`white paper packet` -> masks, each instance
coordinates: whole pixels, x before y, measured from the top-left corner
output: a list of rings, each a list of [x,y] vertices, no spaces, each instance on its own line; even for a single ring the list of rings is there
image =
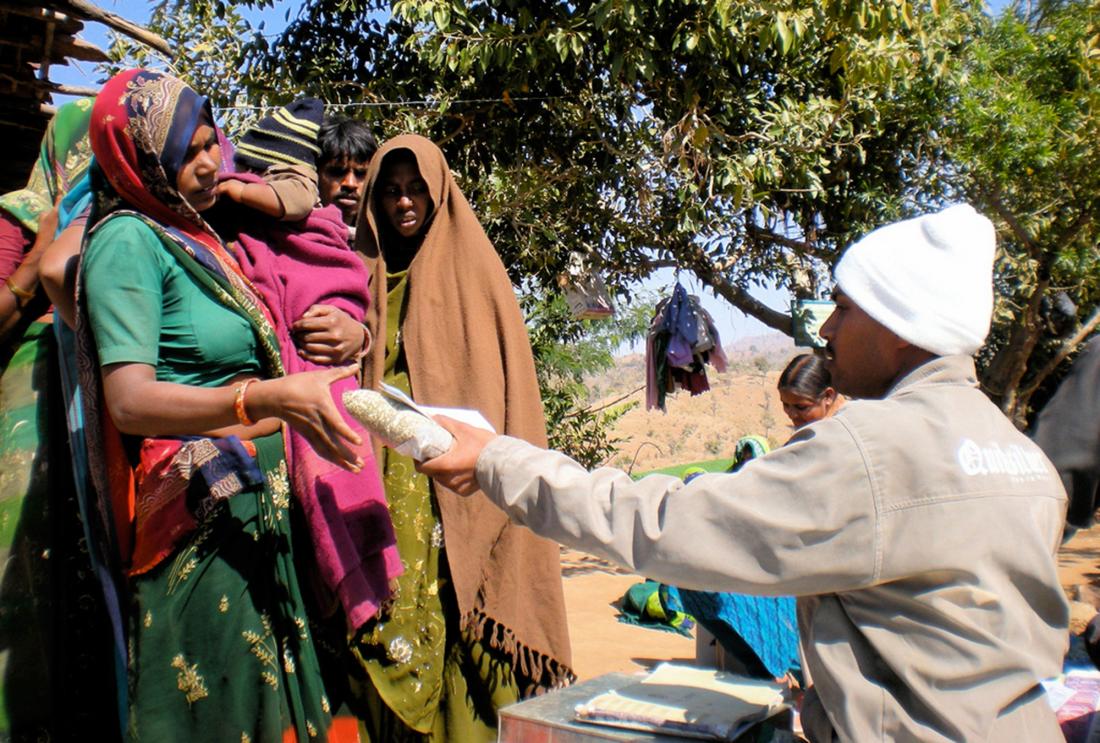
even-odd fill
[[[432,459],[447,452],[453,443],[453,436],[429,416],[441,414],[495,433],[491,425],[477,410],[420,406],[399,389],[383,383],[379,391],[362,389],[345,392],[343,396],[344,405],[350,414],[395,451],[419,461]]]

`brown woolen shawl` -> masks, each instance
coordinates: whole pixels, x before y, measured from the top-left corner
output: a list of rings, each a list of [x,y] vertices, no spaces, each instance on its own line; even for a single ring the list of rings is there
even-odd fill
[[[545,422],[532,354],[522,314],[504,266],[452,176],[443,152],[427,138],[407,134],[390,139],[371,159],[358,224],[356,244],[370,270],[372,300],[366,321],[376,341],[365,363],[365,383],[375,388],[382,377],[386,339],[387,271],[381,246],[382,234],[374,209],[376,186],[386,154],[406,148],[415,156],[422,178],[427,182],[434,209],[426,235],[409,268],[401,338],[414,400],[427,405],[477,409],[498,431],[545,447]],[[447,560],[457,597],[461,629],[472,640],[488,639],[490,646],[508,654],[525,695],[573,681],[558,546],[513,523],[480,492],[466,499],[433,483],[443,522]]]

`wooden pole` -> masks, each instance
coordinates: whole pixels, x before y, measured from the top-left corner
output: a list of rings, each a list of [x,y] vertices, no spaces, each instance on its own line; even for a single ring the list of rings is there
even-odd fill
[[[102,23],[140,42],[145,44],[167,56],[171,56],[171,48],[166,40],[142,27],[122,17],[98,7],[86,0],[63,0],[63,4],[69,7],[76,16]]]
[[[94,97],[99,93],[99,88],[94,88],[64,84],[52,83],[51,88],[56,92],[68,95],[83,97]]]
[[[49,70],[53,48],[54,34],[55,24],[47,19],[45,31],[45,38],[43,48],[41,64],[39,71],[39,79],[45,81],[49,81]]]
[[[93,44],[78,38],[54,36],[53,49],[61,58],[100,63],[110,60],[108,55]],[[62,60],[57,64],[65,64]]]

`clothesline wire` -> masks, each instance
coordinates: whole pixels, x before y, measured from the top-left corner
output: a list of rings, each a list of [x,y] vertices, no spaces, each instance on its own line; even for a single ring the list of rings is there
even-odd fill
[[[347,103],[325,104],[325,109],[372,108],[415,107],[435,107],[445,102],[449,105],[460,104],[473,104],[542,101],[561,100],[562,96],[532,96],[528,97],[513,97],[509,99],[495,98],[459,99],[448,101],[425,99],[401,101],[376,101]],[[274,105],[261,106],[257,105],[242,104],[231,106],[217,106],[213,107],[214,112],[219,113],[227,111],[247,111],[266,112],[281,107]]]

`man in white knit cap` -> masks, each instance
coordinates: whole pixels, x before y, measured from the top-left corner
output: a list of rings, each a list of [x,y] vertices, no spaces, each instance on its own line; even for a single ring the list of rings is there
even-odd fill
[[[654,579],[688,588],[797,597],[804,666],[812,682],[801,711],[804,729],[811,741],[1060,741],[1063,737],[1037,682],[1059,673],[1067,634],[1068,610],[1054,564],[1065,511],[1065,492],[1049,461],[978,391],[972,355],[982,345],[991,321],[994,228],[967,204],[882,227],[849,248],[835,269],[837,308],[821,330],[834,387],[854,399],[836,415],[800,429],[786,445],[732,473],[699,476],[688,484],[657,474],[634,483],[624,472],[607,468],[589,472],[563,455],[440,419],[457,437],[452,451],[421,466],[442,484],[465,494],[482,492],[518,521],[544,536],[606,558]]]

